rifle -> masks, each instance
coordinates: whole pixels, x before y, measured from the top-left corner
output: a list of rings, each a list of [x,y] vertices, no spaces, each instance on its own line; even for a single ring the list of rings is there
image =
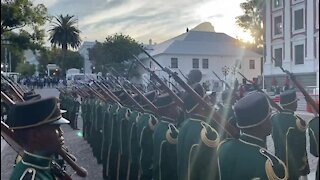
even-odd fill
[[[24,101],[23,96],[24,95],[20,93],[22,92],[20,92],[8,81],[3,77],[6,77],[2,75],[2,78],[5,84],[8,85],[12,92],[14,92],[11,94],[16,96],[15,97],[20,101]]]
[[[178,69],[181,74],[186,80],[188,83],[189,80],[182,72],[180,69]]]
[[[225,81],[220,78],[213,70],[212,72],[218,79],[220,81],[225,84],[228,89],[231,89],[230,85]]]
[[[173,83],[169,81],[169,82],[178,92],[179,93],[181,94],[182,93]]]
[[[199,102],[199,105],[203,107],[206,111],[211,112],[210,114],[214,121],[220,126],[229,134],[234,137],[239,137],[240,135],[237,129],[236,129],[232,126],[224,119],[223,119],[219,113],[200,97],[198,93],[180,78],[176,72],[175,73],[170,70],[170,69],[162,67],[153,57],[142,48],[140,47],[143,52],[150,58],[164,71],[171,75],[176,82],[180,84],[181,87],[185,89],[186,92],[190,93],[191,96],[198,102]]]
[[[130,85],[132,90],[136,93],[148,104],[152,111],[156,113],[156,114],[160,114],[160,112],[158,108],[147,98],[140,92],[138,88],[137,88],[129,81],[123,77],[123,79],[126,83]],[[121,77],[121,76],[115,69],[111,68],[117,75]]]
[[[161,91],[161,89],[153,82],[147,79],[144,80],[148,82],[146,83],[150,83],[154,88],[155,89],[159,91],[160,93]]]
[[[291,80],[301,92],[304,96],[306,101],[317,113],[318,115],[319,113],[319,106],[317,106],[315,102],[303,87],[297,80],[293,73],[292,73],[287,70],[286,70],[281,66],[280,65],[280,69],[289,76]]]
[[[145,112],[145,109],[133,98],[131,94],[127,92],[127,91],[119,81],[118,79],[113,76],[111,76],[115,81],[118,85],[119,84],[122,89],[132,102],[137,106],[140,111]]]
[[[141,62],[137,56],[133,55],[133,56],[145,70],[149,72],[151,76],[155,78],[160,84],[164,89],[167,92],[171,95],[176,103],[181,107],[185,106],[184,105],[184,102],[165,84],[155,73],[156,72],[152,71],[148,68]]]
[[[1,135],[12,148],[21,156],[23,156],[24,149],[23,148],[18,142],[15,135],[14,136],[14,131],[9,129],[9,128],[2,120],[1,122]],[[82,177],[86,177],[87,175],[87,170],[82,167],[81,167],[75,163],[75,157],[67,151],[65,147],[61,147],[61,148],[58,152],[61,157],[75,170],[78,175]],[[59,171],[62,179],[65,180],[72,180],[71,176],[66,173],[66,171],[61,168],[57,163],[53,162],[53,166]],[[5,93],[1,91],[1,97],[4,101],[5,102],[10,103],[11,106],[15,104],[15,102],[10,99]]]
[[[256,90],[260,92],[265,94],[268,99],[270,104],[271,104],[271,106],[278,110],[280,112],[284,111],[283,110],[283,108],[272,100],[258,85],[254,82],[246,78],[242,73],[238,72],[240,76],[242,76],[247,82],[251,83]]]

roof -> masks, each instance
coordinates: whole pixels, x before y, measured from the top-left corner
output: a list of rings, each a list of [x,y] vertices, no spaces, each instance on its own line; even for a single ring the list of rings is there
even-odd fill
[[[158,44],[154,45],[150,48],[149,53],[153,56],[164,54],[194,55],[202,55],[225,56],[240,56],[257,57],[261,57],[261,55],[251,51],[244,49],[246,48],[239,47],[237,40],[228,35],[224,33],[220,33],[214,32],[213,26],[211,27],[206,23],[202,23],[195,28],[178,36]]]

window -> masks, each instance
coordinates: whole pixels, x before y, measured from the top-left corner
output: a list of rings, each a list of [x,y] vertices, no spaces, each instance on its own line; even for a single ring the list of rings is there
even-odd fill
[[[249,69],[255,69],[255,61],[254,60],[250,60],[249,63]]]
[[[209,64],[208,59],[202,59],[202,68],[204,69],[208,69]]]
[[[304,44],[298,44],[300,45],[295,45],[294,48],[294,60],[296,65],[300,64],[304,64]]]
[[[302,8],[303,9],[294,10],[293,26],[294,30],[293,28],[294,31],[304,29],[304,9]]]
[[[277,9],[275,8],[281,8],[283,3],[282,0],[273,0],[273,8]]]
[[[316,8],[315,6],[316,10],[315,9],[316,16],[316,28],[319,28],[319,0],[317,0],[316,3]]]
[[[274,30],[274,34],[275,36],[280,35],[282,35],[283,30],[282,19],[282,15],[274,17],[274,27],[273,25]]]
[[[171,58],[171,68],[178,68],[178,59],[176,58]]]
[[[199,68],[199,59],[193,59],[193,68]]]
[[[274,48],[274,53],[275,67],[279,67],[282,66],[282,48],[276,48],[275,50]]]

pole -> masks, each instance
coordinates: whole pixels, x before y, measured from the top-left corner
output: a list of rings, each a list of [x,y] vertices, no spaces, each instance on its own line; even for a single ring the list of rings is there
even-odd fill
[[[5,47],[5,71],[7,74],[8,66],[7,53],[7,47]]]
[[[11,65],[11,51],[9,51],[9,68],[10,72],[12,72]]]

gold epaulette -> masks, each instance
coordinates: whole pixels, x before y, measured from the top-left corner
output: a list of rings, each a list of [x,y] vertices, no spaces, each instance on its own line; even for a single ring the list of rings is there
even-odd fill
[[[22,160],[22,156],[18,154],[16,157],[15,162],[15,164],[17,164]]]
[[[27,168],[23,173],[20,178],[20,180],[33,180],[35,179],[36,171],[34,168]]]
[[[151,115],[149,120],[148,123],[151,130],[153,131],[155,127],[158,123],[158,119],[152,115]]]
[[[267,176],[269,180],[287,180],[288,178],[288,171],[286,165],[280,159],[273,155],[265,149],[263,148],[262,148],[258,151],[267,158],[265,165],[265,168]]]
[[[131,112],[131,110],[130,109],[126,109],[125,118],[127,120],[129,120]]]
[[[204,122],[201,122],[202,128],[200,136],[201,137],[201,141],[206,145],[209,147],[214,148],[218,147],[220,140],[219,135],[215,129],[210,126],[210,125]],[[212,134],[213,134],[214,139],[208,138],[208,135]]]
[[[301,119],[297,117],[296,120],[296,125],[297,129],[303,132],[306,131],[307,127],[307,125],[304,120]]]
[[[171,144],[177,144],[178,140],[178,135],[179,131],[174,125],[170,123],[169,125],[168,123],[168,129],[166,133],[166,140]],[[172,136],[174,135],[175,137]]]

